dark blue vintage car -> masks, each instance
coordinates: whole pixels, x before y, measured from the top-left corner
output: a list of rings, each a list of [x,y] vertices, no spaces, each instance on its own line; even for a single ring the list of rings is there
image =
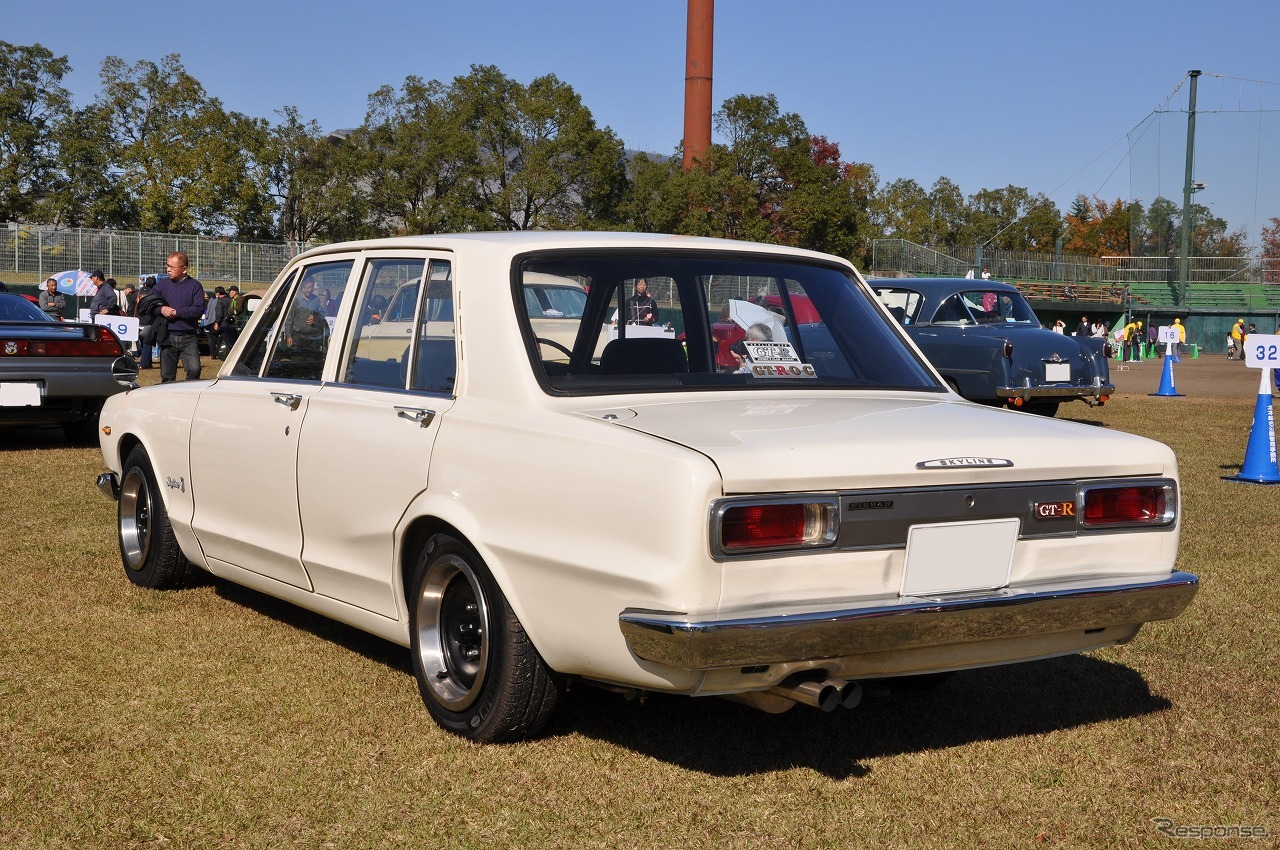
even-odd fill
[[[994,281],[959,278],[870,279],[872,288],[954,390],[971,401],[1003,405],[1052,416],[1062,401],[1080,400],[1100,407],[1115,392],[1109,376],[1110,345],[1102,338],[1066,336],[1043,328],[1029,304],[1014,286]]]

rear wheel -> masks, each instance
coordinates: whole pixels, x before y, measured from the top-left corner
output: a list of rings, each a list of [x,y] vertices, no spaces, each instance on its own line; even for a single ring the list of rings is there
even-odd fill
[[[422,698],[434,720],[447,731],[475,741],[489,743],[527,738],[536,734],[550,718],[560,697],[560,684],[538,654],[486,567],[472,548],[451,536],[440,534],[427,542],[417,564],[410,601],[412,662]]]
[[[126,575],[135,585],[155,589],[170,589],[184,586],[189,580],[191,569],[189,562],[178,546],[156,483],[155,476],[146,451],[139,445],[128,456],[122,472],[118,510],[118,528],[119,548]]]

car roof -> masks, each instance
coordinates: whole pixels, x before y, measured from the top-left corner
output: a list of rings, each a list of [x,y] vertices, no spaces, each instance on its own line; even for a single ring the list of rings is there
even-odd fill
[[[928,297],[943,297],[957,291],[980,290],[993,291],[1020,292],[1015,286],[999,281],[976,278],[869,278],[867,282],[873,288],[894,288],[915,290]]]
[[[852,267],[846,260],[835,256],[802,249],[733,240],[646,233],[590,231],[504,231],[455,234],[430,234],[343,242],[314,248],[300,255],[299,259],[317,257],[329,253],[363,250],[408,249],[462,252],[477,250],[497,250],[512,255],[525,252],[558,249],[613,249],[624,248],[682,250],[717,250],[808,258]]]

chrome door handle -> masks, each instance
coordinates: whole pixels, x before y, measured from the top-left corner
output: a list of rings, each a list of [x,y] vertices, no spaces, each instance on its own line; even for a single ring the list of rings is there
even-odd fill
[[[418,423],[420,427],[425,428],[429,426],[437,413],[432,410],[408,407],[396,406],[397,416]]]
[[[295,411],[299,408],[302,400],[301,396],[297,394],[280,392],[272,392],[273,400],[277,403],[284,405]]]

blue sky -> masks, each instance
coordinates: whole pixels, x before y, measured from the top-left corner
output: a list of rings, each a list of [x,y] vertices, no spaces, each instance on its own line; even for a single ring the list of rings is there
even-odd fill
[[[781,2],[718,0],[716,13],[713,103],[736,94],[776,94],[782,109],[801,115],[811,132],[839,143],[844,159],[872,163],[883,182],[908,176],[927,187],[942,175],[954,180],[965,194],[1012,184],[1047,194],[1064,209],[1078,192],[1113,199],[1162,193],[1180,203],[1186,123],[1182,112],[1152,118],[1193,68],[1201,70],[1199,123],[1196,178],[1210,184],[1196,199],[1255,238],[1259,223],[1280,214],[1280,118],[1266,109],[1280,110],[1280,4],[1274,0],[1161,0],[1080,0],[1074,3],[1010,2]],[[600,124],[611,127],[628,147],[670,154],[682,134],[686,0],[480,0],[476,2],[315,2],[223,0],[204,4],[134,0],[126,4],[48,1],[9,4],[0,27],[0,38],[15,44],[40,43],[69,59],[74,70],[66,82],[81,105],[99,92],[98,68],[107,54],[132,62],[178,52],[186,69],[229,109],[276,120],[275,110],[291,104],[329,130],[361,124],[369,94],[383,84],[397,86],[410,74],[447,81],[478,64],[492,64],[522,83],[551,72],[577,90]],[[1165,108],[1185,110],[1186,84]]]

